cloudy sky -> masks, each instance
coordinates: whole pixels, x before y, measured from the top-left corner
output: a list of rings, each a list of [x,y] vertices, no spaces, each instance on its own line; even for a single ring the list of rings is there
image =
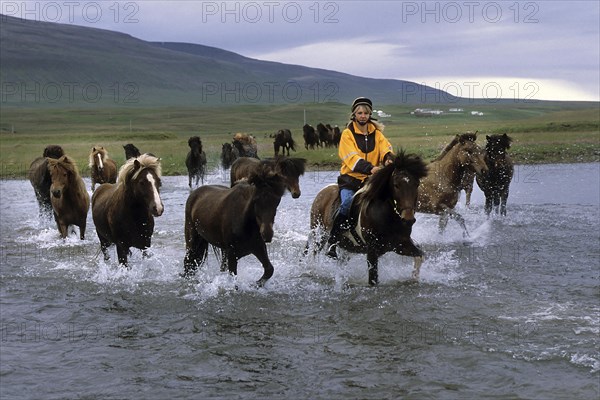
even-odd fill
[[[503,1],[468,0],[462,1],[239,1],[235,2],[186,0],[180,1],[143,0],[139,1],[9,1],[1,0],[1,13],[28,19],[69,23],[124,32],[144,40],[187,42],[208,45],[236,52],[249,57],[334,70],[365,77],[403,79],[442,89],[461,97],[508,98],[527,98],[553,100],[600,100],[600,4],[599,0],[579,1]]]

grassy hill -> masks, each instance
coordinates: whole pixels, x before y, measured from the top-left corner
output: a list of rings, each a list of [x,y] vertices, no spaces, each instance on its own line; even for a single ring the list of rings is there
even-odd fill
[[[421,91],[426,89],[429,96],[446,99],[448,94],[407,81],[364,78],[327,70],[255,60],[228,51],[200,45],[180,43],[151,43],[121,33],[79,26],[26,20],[0,15],[0,81],[2,89],[2,102],[3,106],[52,107],[65,105],[94,107],[98,105],[159,106],[217,106],[247,104],[283,104],[336,102],[349,103],[359,95],[373,96],[381,104],[418,103],[421,98]]]

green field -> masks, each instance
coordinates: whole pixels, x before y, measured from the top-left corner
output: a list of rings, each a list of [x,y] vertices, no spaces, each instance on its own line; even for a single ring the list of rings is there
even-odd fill
[[[187,139],[193,135],[201,136],[209,162],[209,168],[217,168],[222,144],[231,140],[236,131],[255,135],[259,146],[259,157],[273,156],[272,140],[269,135],[282,128],[290,129],[298,145],[294,156],[308,158],[310,168],[336,168],[339,164],[336,149],[304,150],[302,128],[305,113],[307,122],[314,126],[321,122],[341,126],[348,121],[349,105],[336,103],[321,104],[250,105],[195,108],[96,108],[58,109],[2,107],[0,114],[0,159],[2,167],[0,174],[3,178],[24,178],[31,161],[42,154],[44,147],[49,144],[59,144],[77,161],[83,174],[88,174],[87,158],[92,145],[103,145],[119,165],[124,162],[123,144],[133,143],[143,152],[151,152],[163,159],[163,171],[165,175],[187,174],[184,162],[188,150]],[[385,133],[395,147],[403,147],[428,159],[437,154],[456,134],[468,131],[479,131],[478,143],[483,146],[486,134],[507,133],[513,138],[512,154],[517,163],[585,162],[600,161],[600,109],[598,103],[547,102],[461,106],[462,112],[447,112],[452,105],[428,107],[445,111],[442,116],[418,117],[411,114],[415,106],[380,106],[390,117],[380,119],[386,126]],[[484,115],[478,116],[471,115],[471,111],[480,111]]]

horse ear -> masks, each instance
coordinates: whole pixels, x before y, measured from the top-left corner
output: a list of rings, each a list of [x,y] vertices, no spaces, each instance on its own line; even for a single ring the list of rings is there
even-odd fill
[[[141,166],[141,164],[136,158],[133,163],[134,169],[134,171],[137,171]]]

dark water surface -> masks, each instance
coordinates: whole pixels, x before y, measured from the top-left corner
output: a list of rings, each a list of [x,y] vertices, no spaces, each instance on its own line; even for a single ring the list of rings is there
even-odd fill
[[[451,221],[443,234],[438,233],[436,216],[418,214],[413,236],[427,252],[419,284],[409,283],[413,260],[389,253],[380,260],[380,287],[368,288],[365,256],[349,255],[340,263],[321,256],[303,258],[301,253],[308,235],[310,205],[318,190],[335,180],[336,172],[310,172],[302,178],[302,197],[294,201],[288,194],[283,198],[277,217],[274,242],[268,247],[276,272],[264,289],[253,288],[263,269],[253,257],[241,259],[237,279],[221,272],[213,254],[193,282],[180,278],[184,249],[183,227],[184,205],[188,195],[187,177],[164,177],[162,194],[166,212],[157,221],[150,259],[133,249],[130,270],[120,269],[114,259],[106,264],[98,254],[99,242],[89,213],[86,240],[80,241],[75,234],[62,241],[52,221],[40,221],[32,188],[27,181],[0,181],[1,258],[0,263],[0,399],[242,398],[411,399],[598,399],[600,374],[600,199],[600,164],[518,166],[512,183],[507,218],[484,217],[482,193],[476,188],[470,209],[460,206],[472,236],[467,245],[457,224]],[[222,173],[209,176],[210,183],[222,183]]]

